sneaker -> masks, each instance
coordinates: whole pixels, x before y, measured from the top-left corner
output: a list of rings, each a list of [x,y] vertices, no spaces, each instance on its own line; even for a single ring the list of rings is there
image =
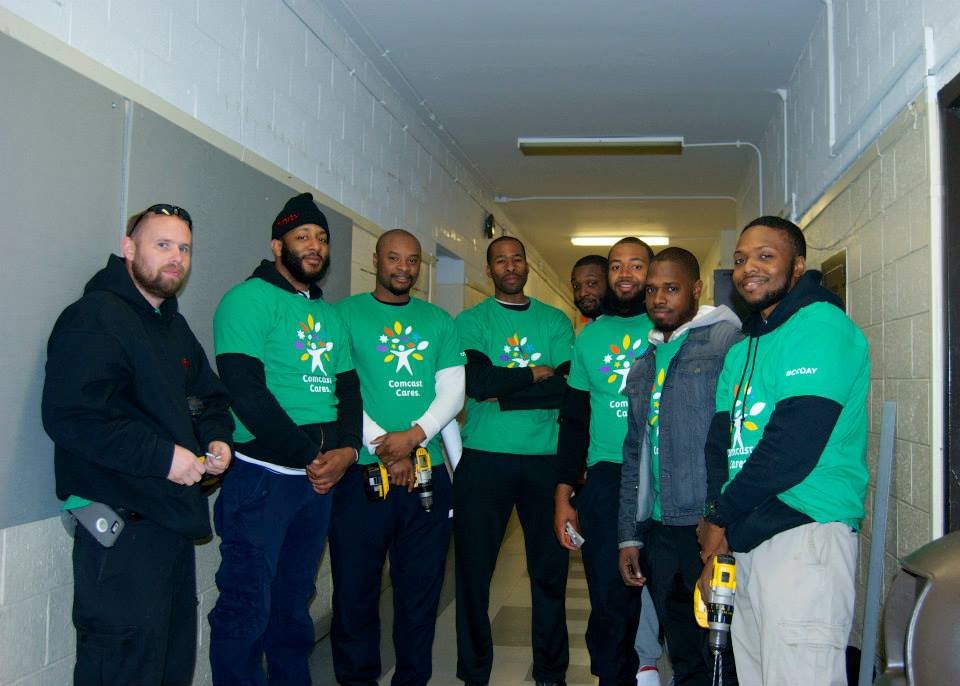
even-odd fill
[[[659,672],[656,666],[642,666],[636,677],[637,686],[660,686]]]

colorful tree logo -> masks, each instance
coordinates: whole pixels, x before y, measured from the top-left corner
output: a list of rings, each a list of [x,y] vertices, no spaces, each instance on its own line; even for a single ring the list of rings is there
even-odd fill
[[[622,392],[625,386],[627,376],[632,365],[643,353],[646,347],[644,339],[640,338],[632,342],[629,334],[624,334],[621,345],[613,344],[609,345],[611,353],[604,355],[603,363],[598,369],[608,375],[606,383],[611,384],[620,379],[618,393]]]
[[[422,340],[420,335],[414,332],[412,326],[403,326],[401,322],[395,321],[392,327],[384,327],[384,333],[379,337],[380,345],[376,346],[379,352],[387,353],[383,361],[387,363],[397,360],[396,373],[405,368],[409,374],[413,374],[409,361],[411,357],[416,360],[423,361],[424,357],[420,353],[429,347],[429,341]]]
[[[665,376],[666,368],[661,368],[658,373],[657,377],[651,390],[651,407],[648,421],[650,426],[653,427],[657,424],[659,416],[660,402]]]
[[[742,433],[742,428],[752,432],[758,430],[759,426],[747,417],[755,417],[764,411],[766,405],[764,402],[757,402],[750,405],[748,410],[744,412],[745,404],[750,402],[750,397],[753,392],[752,386],[748,386],[744,395],[743,400],[739,399],[739,384],[734,389],[736,400],[733,410],[733,449],[744,449]]]
[[[534,346],[528,342],[528,337],[520,337],[518,333],[514,333],[513,335],[507,338],[507,344],[503,348],[503,354],[500,355],[500,361],[505,362],[508,368],[524,367],[536,367],[536,361],[542,357],[541,353],[535,351]]]
[[[323,362],[324,359],[329,362],[331,358],[328,353],[334,348],[333,342],[322,340],[320,333],[322,324],[314,319],[312,314],[308,314],[307,323],[299,322],[300,328],[297,332],[298,339],[294,345],[296,349],[303,351],[299,359],[303,361],[311,360],[311,372],[319,369],[322,375],[327,375]]]

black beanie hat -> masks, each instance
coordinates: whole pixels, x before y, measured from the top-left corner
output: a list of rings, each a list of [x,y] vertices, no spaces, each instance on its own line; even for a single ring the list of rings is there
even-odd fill
[[[329,237],[330,233],[326,217],[315,203],[311,193],[303,193],[288,200],[272,224],[272,238],[279,240],[289,231],[305,224],[315,224],[324,229]]]

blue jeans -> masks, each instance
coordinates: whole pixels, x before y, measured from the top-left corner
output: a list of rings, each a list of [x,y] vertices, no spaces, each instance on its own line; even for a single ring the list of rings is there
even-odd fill
[[[208,617],[211,628],[210,657],[214,684],[236,686],[297,685],[310,685],[308,657],[315,641],[314,626],[309,614],[309,605],[315,593],[315,581],[326,538],[332,497],[316,495],[305,476],[275,474],[259,466],[236,460],[225,477],[220,495],[215,505],[214,524],[221,541],[221,565],[215,577],[220,596]],[[263,672],[262,659],[265,653],[270,678]]]

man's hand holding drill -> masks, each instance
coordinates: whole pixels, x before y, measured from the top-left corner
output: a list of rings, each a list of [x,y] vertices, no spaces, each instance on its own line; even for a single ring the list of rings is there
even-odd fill
[[[407,487],[408,492],[413,490],[416,484],[416,477],[413,462],[410,458],[419,445],[426,439],[426,435],[420,426],[416,424],[406,431],[389,432],[373,439],[370,443],[376,446],[376,454],[380,460],[388,469],[391,483]]]

